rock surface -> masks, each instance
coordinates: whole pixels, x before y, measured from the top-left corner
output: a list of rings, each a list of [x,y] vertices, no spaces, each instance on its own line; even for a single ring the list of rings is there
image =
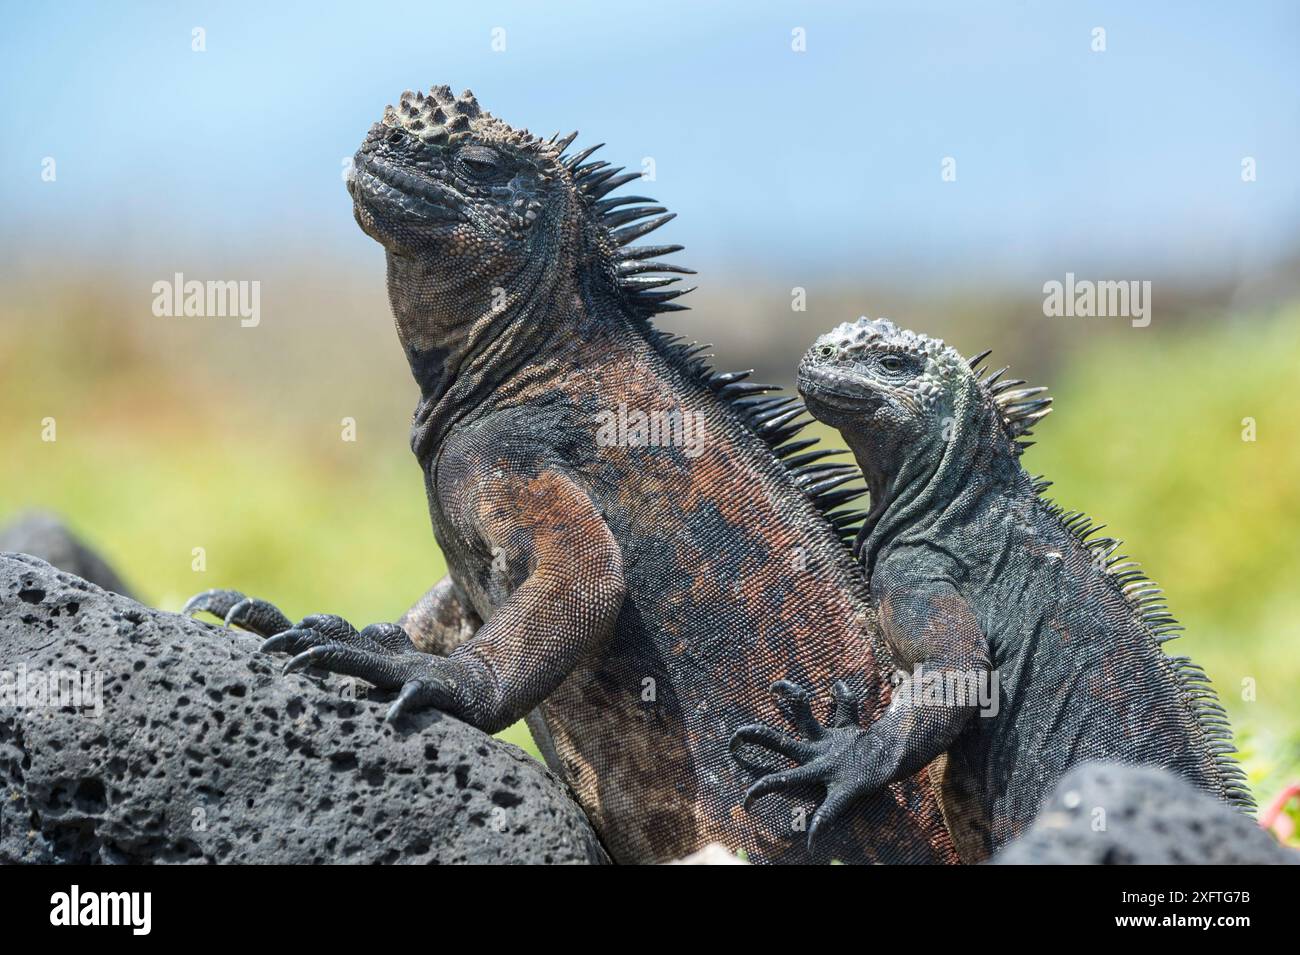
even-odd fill
[[[1300,853],[1281,846],[1251,818],[1214,800],[1163,769],[1096,762],[1077,766],[1061,780],[1028,831],[993,857],[991,864],[1300,864]]]
[[[352,681],[310,673],[280,677],[283,656],[258,653],[259,638],[144,607],[26,555],[0,554],[0,862],[454,863],[458,862],[581,863],[605,861],[605,855],[585,818],[559,781],[522,751],[444,715],[426,711],[391,727],[383,721],[385,701],[350,697]],[[45,694],[54,671],[65,671],[64,690],[74,674],[83,698]]]
[[[0,552],[9,551],[35,556],[59,569],[84,579],[114,593],[133,598],[134,594],[111,566],[79,538],[56,516],[42,512],[31,512],[20,516],[0,531]]]

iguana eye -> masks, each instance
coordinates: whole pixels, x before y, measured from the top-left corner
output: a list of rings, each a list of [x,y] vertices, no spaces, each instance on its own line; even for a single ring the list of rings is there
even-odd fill
[[[904,363],[902,359],[893,355],[885,355],[880,360],[881,367],[886,371],[892,373],[897,373],[902,371],[904,367]]]
[[[493,150],[482,147],[467,147],[458,155],[458,160],[462,167],[476,178],[490,178],[500,170],[500,158]]]

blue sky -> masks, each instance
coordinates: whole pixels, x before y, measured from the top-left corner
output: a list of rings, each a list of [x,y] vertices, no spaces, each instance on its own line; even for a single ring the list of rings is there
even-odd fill
[[[1300,3],[1228,3],[630,3],[356,3],[331,6],[244,3],[90,4],[60,2],[9,7],[1,35],[0,200],[8,249],[66,249],[83,258],[136,257],[158,270],[209,259],[322,253],[348,260],[369,243],[354,226],[340,176],[342,161],[400,90],[443,82],[473,89],[486,109],[535,131],[581,129],[580,143],[606,142],[603,158],[634,167],[653,156],[657,179],[642,189],[682,215],[661,235],[687,244],[692,264],[739,272],[778,265],[866,274],[950,272],[988,278],[1093,267],[1201,272],[1247,268],[1294,247],[1300,228]],[[1258,182],[1241,182],[1241,159],[1257,160]],[[1107,51],[1091,52],[1091,30],[1105,27]],[[207,52],[191,51],[191,29],[205,29]],[[57,181],[41,182],[41,162],[56,159]],[[941,181],[941,161],[956,159],[956,182]],[[807,52],[790,50],[795,27],[806,30]],[[491,49],[493,28],[505,29],[505,52]]]

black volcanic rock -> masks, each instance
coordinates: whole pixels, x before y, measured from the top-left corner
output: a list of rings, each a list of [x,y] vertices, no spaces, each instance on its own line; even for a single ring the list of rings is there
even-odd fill
[[[352,681],[310,673],[279,676],[285,658],[258,652],[259,638],[148,608],[23,554],[1,554],[0,559],[0,862],[483,863],[589,863],[606,858],[583,814],[555,776],[520,750],[443,714],[422,712],[394,726],[384,723],[385,701],[354,697]]]

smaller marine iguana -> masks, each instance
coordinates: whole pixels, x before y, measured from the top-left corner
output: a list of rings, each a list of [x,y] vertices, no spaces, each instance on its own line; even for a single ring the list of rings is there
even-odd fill
[[[759,779],[745,799],[816,783],[827,793],[810,826],[810,838],[861,797],[944,756],[940,801],[964,861],[979,860],[1030,824],[1046,792],[1071,766],[1094,758],[1163,766],[1243,811],[1254,807],[1239,766],[1226,755],[1233,751],[1229,726],[1203,671],[1184,657],[1167,656],[1160,646],[1180,630],[1155,585],[1080,513],[1066,512],[1040,495],[1049,482],[1030,477],[1018,460],[1031,427],[1051,410],[1044,389],[978,371],[988,351],[968,362],[941,341],[865,318],[819,337],[799,365],[799,388],[811,413],[841,431],[869,483],[872,507],[855,543],[888,641],[906,671],[887,712],[866,729],[800,720],[801,739],[760,724],[743,727],[732,738],[733,753],[746,743],[768,748],[800,764]],[[980,713],[970,689],[991,677],[1000,681],[997,712]],[[932,686],[949,689],[950,696],[922,694]],[[783,682],[782,694],[808,693]]]

